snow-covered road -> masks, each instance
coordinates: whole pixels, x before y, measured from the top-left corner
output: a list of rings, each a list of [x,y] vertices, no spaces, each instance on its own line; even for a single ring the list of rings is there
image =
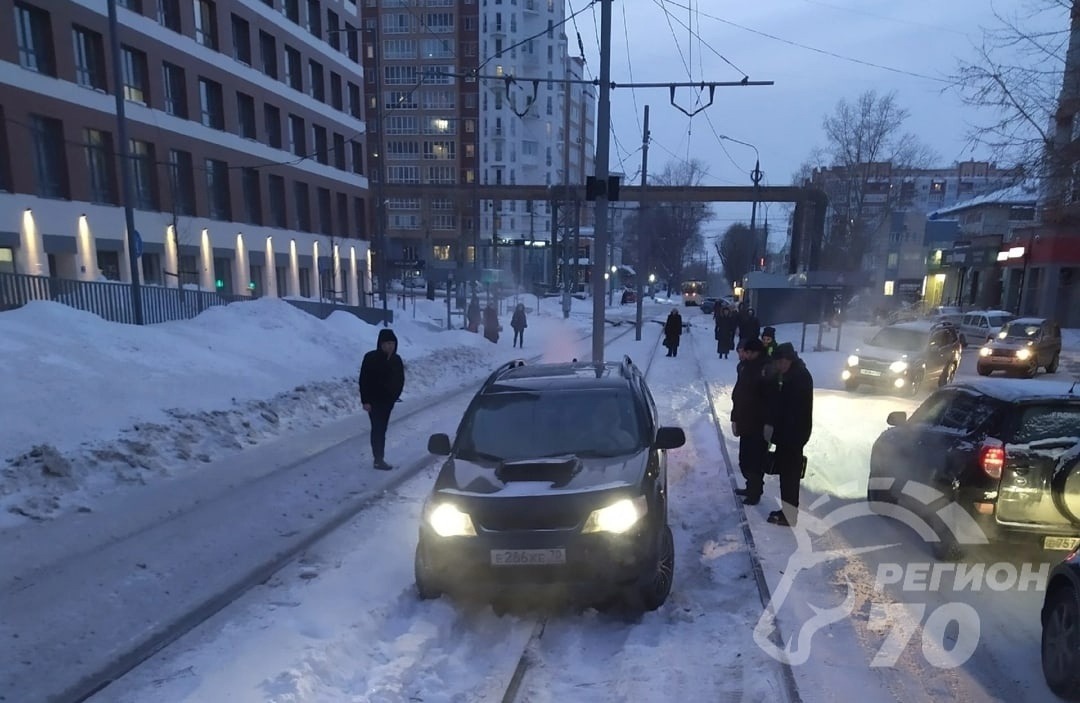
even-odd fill
[[[993,548],[971,556],[964,568],[985,575],[968,582],[934,559],[927,544],[904,521],[867,513],[865,499],[871,445],[886,427],[884,420],[890,410],[912,411],[928,393],[914,399],[862,392],[852,394],[840,389],[839,375],[846,352],[807,352],[803,355],[815,376],[814,435],[806,450],[810,468],[803,484],[802,509],[824,521],[850,512],[864,515],[837,522],[821,535],[812,533],[813,520],[802,519],[815,553],[838,550],[836,558],[817,564],[798,562],[795,534],[764,522],[779,492],[775,479],[766,479],[766,501],[746,510],[772,593],[777,594],[786,577],[793,586],[786,598],[773,600],[802,699],[807,703],[823,703],[850,698],[856,690],[861,702],[999,701],[1040,703],[1055,699],[1043,681],[1039,656],[1041,629],[1039,618],[1044,580],[1018,578],[1024,569],[1033,575],[1060,559],[1062,553]],[[723,416],[731,410],[727,387],[734,379],[733,362],[717,360],[710,340],[695,339],[713,385],[713,401]],[[966,358],[960,373],[974,375],[974,363]],[[861,548],[878,548],[862,554],[850,551]],[[965,350],[965,357],[974,357],[974,347]],[[729,439],[731,452],[737,451],[737,442]],[[984,576],[993,569],[999,580]],[[831,619],[827,610],[838,609]]]
[[[419,602],[413,592],[412,558],[421,506],[434,478],[434,464],[307,552],[305,556],[92,699],[92,703],[116,703],[230,700],[239,702],[408,701],[498,701],[536,624],[531,618],[517,615],[496,616],[490,609],[441,601]],[[752,627],[762,609],[734,502],[696,361],[688,348],[679,358],[657,357],[648,378],[665,422],[683,425],[689,442],[669,456],[672,525],[678,550],[674,589],[667,605],[634,623],[590,612],[556,614],[545,621],[542,638],[532,641],[518,701],[633,701],[708,700],[783,701],[782,668],[753,644]],[[628,353],[643,366],[657,339],[660,326],[651,326],[640,343],[630,337],[609,346],[609,359]],[[430,431],[453,428],[458,418],[447,417]]]

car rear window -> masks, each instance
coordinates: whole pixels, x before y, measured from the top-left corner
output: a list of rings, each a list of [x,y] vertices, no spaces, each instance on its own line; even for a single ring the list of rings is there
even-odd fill
[[[1023,405],[1013,442],[1017,444],[1025,444],[1053,439],[1068,438],[1077,438],[1080,442],[1080,403],[1058,403],[1054,404]]]
[[[479,396],[467,417],[459,437],[459,453],[466,455],[472,453],[503,460],[521,460],[577,454],[587,456],[620,456],[633,454],[645,447],[643,425],[634,397],[628,389],[590,389],[558,391],[502,393]]]
[[[992,327],[1000,327],[1014,319],[1012,316],[988,316],[989,324]]]

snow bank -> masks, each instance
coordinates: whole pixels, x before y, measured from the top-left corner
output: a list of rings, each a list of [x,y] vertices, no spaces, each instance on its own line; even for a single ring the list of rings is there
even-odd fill
[[[142,483],[202,464],[285,433],[312,428],[359,411],[355,379],[362,354],[374,347],[378,328],[340,310],[322,321],[281,300],[268,298],[211,308],[191,320],[140,327],[110,323],[94,315],[42,300],[0,315],[0,355],[6,360],[8,372],[0,399],[0,416],[5,420],[0,442],[0,511],[34,519],[55,515],[65,497],[84,490],[97,495],[123,484]],[[445,331],[445,301],[441,301],[442,328],[434,323],[438,303],[422,300],[415,319],[398,312],[400,323],[394,326],[407,367],[406,398],[444,391],[487,373],[493,365],[520,355],[504,337],[497,346],[478,335],[461,330]],[[531,315],[526,345],[539,352],[541,343],[561,345],[584,332],[580,317],[564,321],[560,316]]]

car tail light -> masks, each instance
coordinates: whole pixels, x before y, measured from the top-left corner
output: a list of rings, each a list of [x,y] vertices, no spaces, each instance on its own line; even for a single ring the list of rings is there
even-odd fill
[[[979,459],[980,467],[988,476],[994,479],[1000,479],[1006,458],[1006,453],[1003,444],[997,440],[989,440],[982,445]]]

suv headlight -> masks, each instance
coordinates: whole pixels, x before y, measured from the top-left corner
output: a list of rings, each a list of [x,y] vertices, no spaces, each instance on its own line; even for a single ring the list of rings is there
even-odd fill
[[[896,361],[889,365],[889,370],[894,373],[899,374],[905,372],[909,366],[908,362],[904,361]]]
[[[632,499],[621,499],[606,507],[593,511],[589,516],[583,528],[583,533],[608,532],[618,534],[625,533],[641,520],[648,513],[647,497],[643,495]]]
[[[1030,359],[1032,355],[1031,350],[1026,348],[1021,348],[1016,353],[1017,358],[1021,360],[1026,360]]]
[[[858,366],[859,362],[859,356],[852,354],[847,359],[847,366],[852,367]]]
[[[426,519],[428,523],[437,534],[442,537],[467,536],[476,536],[476,531],[470,516],[453,505],[443,502],[428,509]]]
[[[987,346],[980,347],[979,354],[980,356],[985,357],[990,356],[992,352],[991,348]]]

